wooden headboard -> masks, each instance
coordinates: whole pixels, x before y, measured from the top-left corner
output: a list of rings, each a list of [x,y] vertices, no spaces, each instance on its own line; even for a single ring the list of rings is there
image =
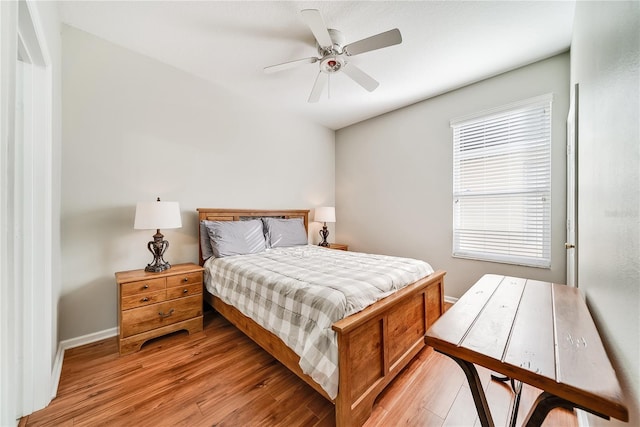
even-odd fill
[[[199,214],[198,223],[198,231],[199,263],[203,266],[202,251],[200,241],[200,221],[204,220],[217,221],[239,221],[243,219],[254,217],[276,217],[289,219],[290,218],[302,218],[308,234],[308,220],[309,210],[274,210],[234,209],[202,208],[197,209]]]

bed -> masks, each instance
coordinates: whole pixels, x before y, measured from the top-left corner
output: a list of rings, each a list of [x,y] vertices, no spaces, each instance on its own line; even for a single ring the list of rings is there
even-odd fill
[[[410,284],[359,311],[333,323],[331,328],[335,333],[337,348],[338,386],[334,398],[300,367],[301,358],[275,334],[264,328],[232,305],[226,303],[219,297],[205,290],[204,299],[213,308],[323,396],[335,404],[337,426],[361,426],[370,415],[375,399],[393,379],[414,357],[424,346],[424,336],[427,330],[444,311],[443,282],[445,271],[437,271],[419,278]],[[308,232],[308,210],[243,210],[198,208],[199,221],[238,221],[259,218],[299,219],[304,225],[304,231]],[[200,265],[206,264],[200,246]],[[331,249],[318,249],[322,251],[335,251]]]

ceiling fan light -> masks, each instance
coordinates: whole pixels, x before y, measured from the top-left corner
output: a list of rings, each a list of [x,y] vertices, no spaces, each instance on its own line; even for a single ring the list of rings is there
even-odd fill
[[[330,74],[339,71],[344,65],[344,60],[339,56],[331,55],[333,56],[328,56],[322,59],[320,63],[320,69],[322,72]]]

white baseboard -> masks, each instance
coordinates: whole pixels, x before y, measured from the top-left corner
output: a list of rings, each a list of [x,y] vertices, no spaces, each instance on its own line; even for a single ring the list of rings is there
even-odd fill
[[[457,302],[458,298],[453,297],[444,295],[444,301],[447,303],[455,304],[453,303]]]
[[[59,342],[57,351],[52,370],[52,386],[51,395],[52,399],[56,397],[60,379],[64,357],[64,352],[68,349],[77,347],[95,342],[118,335],[118,327],[114,327],[109,329],[70,339]]]
[[[51,379],[51,400],[57,396],[57,391],[59,384],[62,367],[64,356],[64,350],[61,343],[59,343],[56,354],[52,370]]]

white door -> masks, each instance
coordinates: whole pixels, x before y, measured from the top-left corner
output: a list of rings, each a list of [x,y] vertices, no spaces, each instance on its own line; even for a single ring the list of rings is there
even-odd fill
[[[17,425],[20,418],[46,406],[51,400],[52,351],[55,347],[52,324],[52,253],[52,153],[53,133],[52,108],[53,104],[52,67],[44,39],[40,37],[44,32],[37,13],[37,2],[21,0],[9,2],[0,1],[0,102],[0,123],[3,128],[0,134],[0,224],[0,329],[0,425]]]
[[[565,246],[566,252],[566,285],[578,287],[577,266],[577,229],[578,225],[577,206],[578,153],[577,154],[578,142],[578,109],[579,89],[578,84],[575,84],[571,91],[570,98],[570,106],[567,121],[567,222],[567,233]]]

